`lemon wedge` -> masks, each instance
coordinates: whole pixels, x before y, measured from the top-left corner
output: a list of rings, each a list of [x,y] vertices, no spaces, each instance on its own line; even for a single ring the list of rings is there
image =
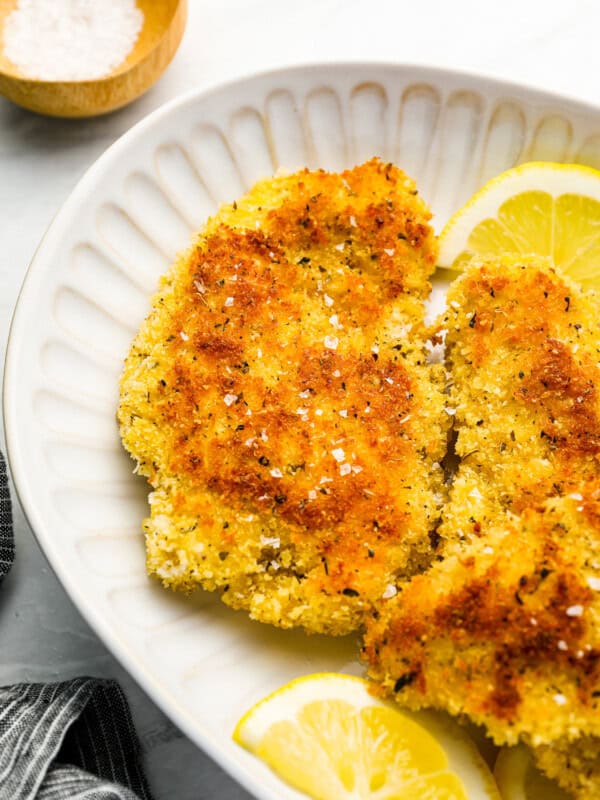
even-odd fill
[[[332,673],[322,673],[295,680],[262,700],[246,713],[236,726],[233,737],[236,742],[262,759],[287,783],[316,800],[478,800],[501,800],[495,781],[473,743],[460,727],[449,718],[429,712],[409,713],[370,695],[367,681],[351,676]]]
[[[503,800],[569,800],[569,796],[559,787],[540,773],[535,766],[529,750],[523,744],[515,747],[504,747],[498,755],[494,770],[494,774]]]
[[[546,256],[571,277],[588,288],[600,287],[600,171],[580,165],[539,162],[530,162],[509,170],[491,180],[454,214],[441,232],[439,266],[460,270],[474,254],[480,256],[509,254]]]

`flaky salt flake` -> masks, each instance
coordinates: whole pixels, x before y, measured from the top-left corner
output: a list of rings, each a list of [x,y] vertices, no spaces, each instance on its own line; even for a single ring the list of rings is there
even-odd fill
[[[316,490],[312,489],[308,491],[308,499],[312,501],[313,501],[317,499],[317,494]]]
[[[260,437],[262,441],[268,441],[268,436],[265,429],[264,428],[261,432]]]
[[[320,484],[323,484],[328,483],[333,481],[333,479],[327,476],[325,476],[320,479]]]
[[[340,324],[338,315],[337,314],[333,314],[329,319],[329,323],[335,328],[340,330],[343,326]]]
[[[323,410],[321,409],[316,409],[315,411],[315,415],[318,416],[322,416],[323,412]]]
[[[409,422],[408,421],[412,416],[412,414],[408,414],[400,420],[400,425],[404,425],[405,422]],[[365,412],[365,415],[369,409],[367,408]]]
[[[482,552],[485,554],[492,554],[494,553],[494,549],[490,546],[485,546],[487,547],[484,547]]]
[[[339,462],[343,462],[345,459],[345,454],[343,449],[341,448],[337,448],[331,451],[331,455]]]
[[[469,497],[471,497],[475,499],[482,499],[482,495],[478,488],[476,487],[469,492]]]
[[[341,476],[346,476],[350,474],[352,470],[352,466],[348,463],[344,463],[340,465],[339,470]]]
[[[349,222],[352,227],[357,227],[356,219],[355,218],[352,214],[349,218]]]
[[[338,346],[339,342],[338,338],[334,336],[326,336],[324,339],[324,345],[327,349],[336,350]]]
[[[450,302],[450,306],[455,309],[459,309],[460,308],[460,304],[456,301],[454,301],[454,300]]]
[[[557,644],[558,649],[562,651],[567,651],[568,647],[567,643],[563,640],[559,640]]]
[[[342,252],[344,250],[345,244],[346,243],[342,242],[336,245],[335,244],[335,249],[338,251]]]
[[[309,398],[311,393],[309,389],[308,389],[301,392],[300,391],[298,396],[302,398],[302,399],[306,399]]]
[[[363,471],[363,468],[361,466],[357,465],[355,466],[353,466],[352,469],[353,473],[358,474]]]
[[[385,380],[388,384],[392,385],[394,384],[394,380],[390,377],[386,377]]]
[[[275,478],[281,478],[284,476],[279,468],[274,468],[270,470],[270,475]]]
[[[188,341],[189,339],[189,334],[188,336],[185,332],[181,331],[179,335],[180,335],[180,338],[184,341]]]
[[[454,408],[445,407],[445,411],[449,416],[453,416],[455,415],[457,410]]]
[[[334,300],[328,295],[324,294],[323,298],[326,306],[330,307],[334,304]]]
[[[297,408],[295,413],[298,415],[304,416],[304,415],[308,414],[308,409],[303,408],[299,407],[300,408]]]
[[[413,326],[411,322],[406,324],[398,325],[394,326],[393,333],[394,337],[400,339],[406,338],[408,334],[412,331]],[[430,343],[426,342],[425,347],[427,348]]]
[[[584,610],[582,605],[578,604],[577,605],[573,605],[567,608],[566,612],[567,616],[572,617],[578,617],[582,616]]]
[[[600,591],[600,578],[593,576],[591,576],[587,578],[587,583],[590,588],[594,591]]]
[[[376,344],[375,344],[371,347],[371,351],[372,353],[377,355],[379,352],[379,346]]]
[[[577,501],[581,501],[583,500],[583,496],[579,493],[572,493],[568,495],[568,497]]]
[[[392,257],[394,254],[395,253],[395,249],[393,248],[384,248],[384,252],[389,256]]]
[[[341,377],[341,373],[339,369],[336,369],[332,374],[333,377],[337,378]]]
[[[567,699],[564,694],[558,693],[553,696],[554,701],[557,705],[562,706],[567,704]]]
[[[260,537],[260,544],[265,547],[270,547],[276,549],[280,548],[280,537],[270,537],[262,535]]]
[[[339,416],[344,417],[342,418],[347,418],[348,414],[347,410],[344,409],[339,411]]]
[[[238,399],[237,395],[229,393],[225,395],[223,399],[226,406],[230,406],[235,403]]]
[[[232,296],[228,296],[225,301],[224,304],[225,307],[230,307],[234,305],[234,299]]]
[[[532,617],[529,621],[532,626],[537,626],[538,624],[537,619]]]
[[[387,584],[386,588],[382,594],[382,599],[389,599],[393,597],[397,594],[397,590],[396,586],[392,584]]]
[[[204,295],[206,291],[206,287],[205,286],[202,282],[198,280],[194,280],[194,285],[198,294],[203,295]]]

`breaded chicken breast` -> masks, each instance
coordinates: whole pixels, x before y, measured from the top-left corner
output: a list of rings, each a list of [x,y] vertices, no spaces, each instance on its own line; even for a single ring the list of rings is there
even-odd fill
[[[261,182],[235,204],[223,207],[165,277],[125,363],[118,414],[123,442],[151,484],[150,517],[144,522],[148,571],[172,589],[189,591],[198,586],[220,591],[226,604],[248,610],[253,618],[284,627],[303,626],[307,631],[344,634],[358,627],[371,602],[395,592],[397,581],[422,569],[430,560],[442,501],[443,481],[439,461],[445,452],[447,421],[443,399],[443,374],[424,359],[423,302],[430,290],[429,278],[435,266],[436,244],[427,207],[419,198],[414,183],[396,167],[374,160],[341,174],[306,171]]]
[[[369,621],[364,651],[372,677],[401,703],[414,708],[434,706],[483,724],[498,744],[523,741],[532,747],[539,766],[580,800],[600,797],[600,445],[600,334],[597,298],[585,294],[541,260],[505,259],[473,264],[450,289],[445,324],[453,385],[449,400],[458,433],[456,449],[461,461],[439,531],[444,543],[442,559],[421,576],[414,577],[396,597],[384,603]]]

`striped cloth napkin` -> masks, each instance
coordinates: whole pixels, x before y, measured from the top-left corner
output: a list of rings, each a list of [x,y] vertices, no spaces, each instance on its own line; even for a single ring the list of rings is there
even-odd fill
[[[0,454],[0,583],[10,569],[14,558],[14,548],[11,503],[8,485],[8,479],[5,460],[1,452]]]
[[[116,682],[85,677],[54,684],[19,684],[0,688],[0,800],[153,800],[140,765],[140,749],[125,696]],[[11,504],[5,460],[0,452],[0,583],[11,567],[14,556]]]

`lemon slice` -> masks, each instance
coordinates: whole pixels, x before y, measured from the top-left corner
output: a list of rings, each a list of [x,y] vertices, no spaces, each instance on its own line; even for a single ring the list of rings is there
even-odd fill
[[[440,236],[439,266],[460,270],[473,255],[531,254],[549,257],[555,265],[587,288],[600,287],[600,171],[580,165],[539,162],[531,162],[506,171],[490,181],[469,200],[447,223]]]
[[[569,796],[559,787],[540,773],[535,766],[529,750],[523,744],[515,747],[507,747],[502,749],[499,754],[494,769],[494,774],[503,800],[569,800]]]
[[[412,713],[403,711],[370,695],[367,681],[352,676],[330,673],[322,673],[295,680],[256,704],[238,723],[233,736],[235,741],[262,759],[287,783],[316,800],[482,800],[501,800],[493,777],[472,742],[460,727],[449,718],[428,712]]]

